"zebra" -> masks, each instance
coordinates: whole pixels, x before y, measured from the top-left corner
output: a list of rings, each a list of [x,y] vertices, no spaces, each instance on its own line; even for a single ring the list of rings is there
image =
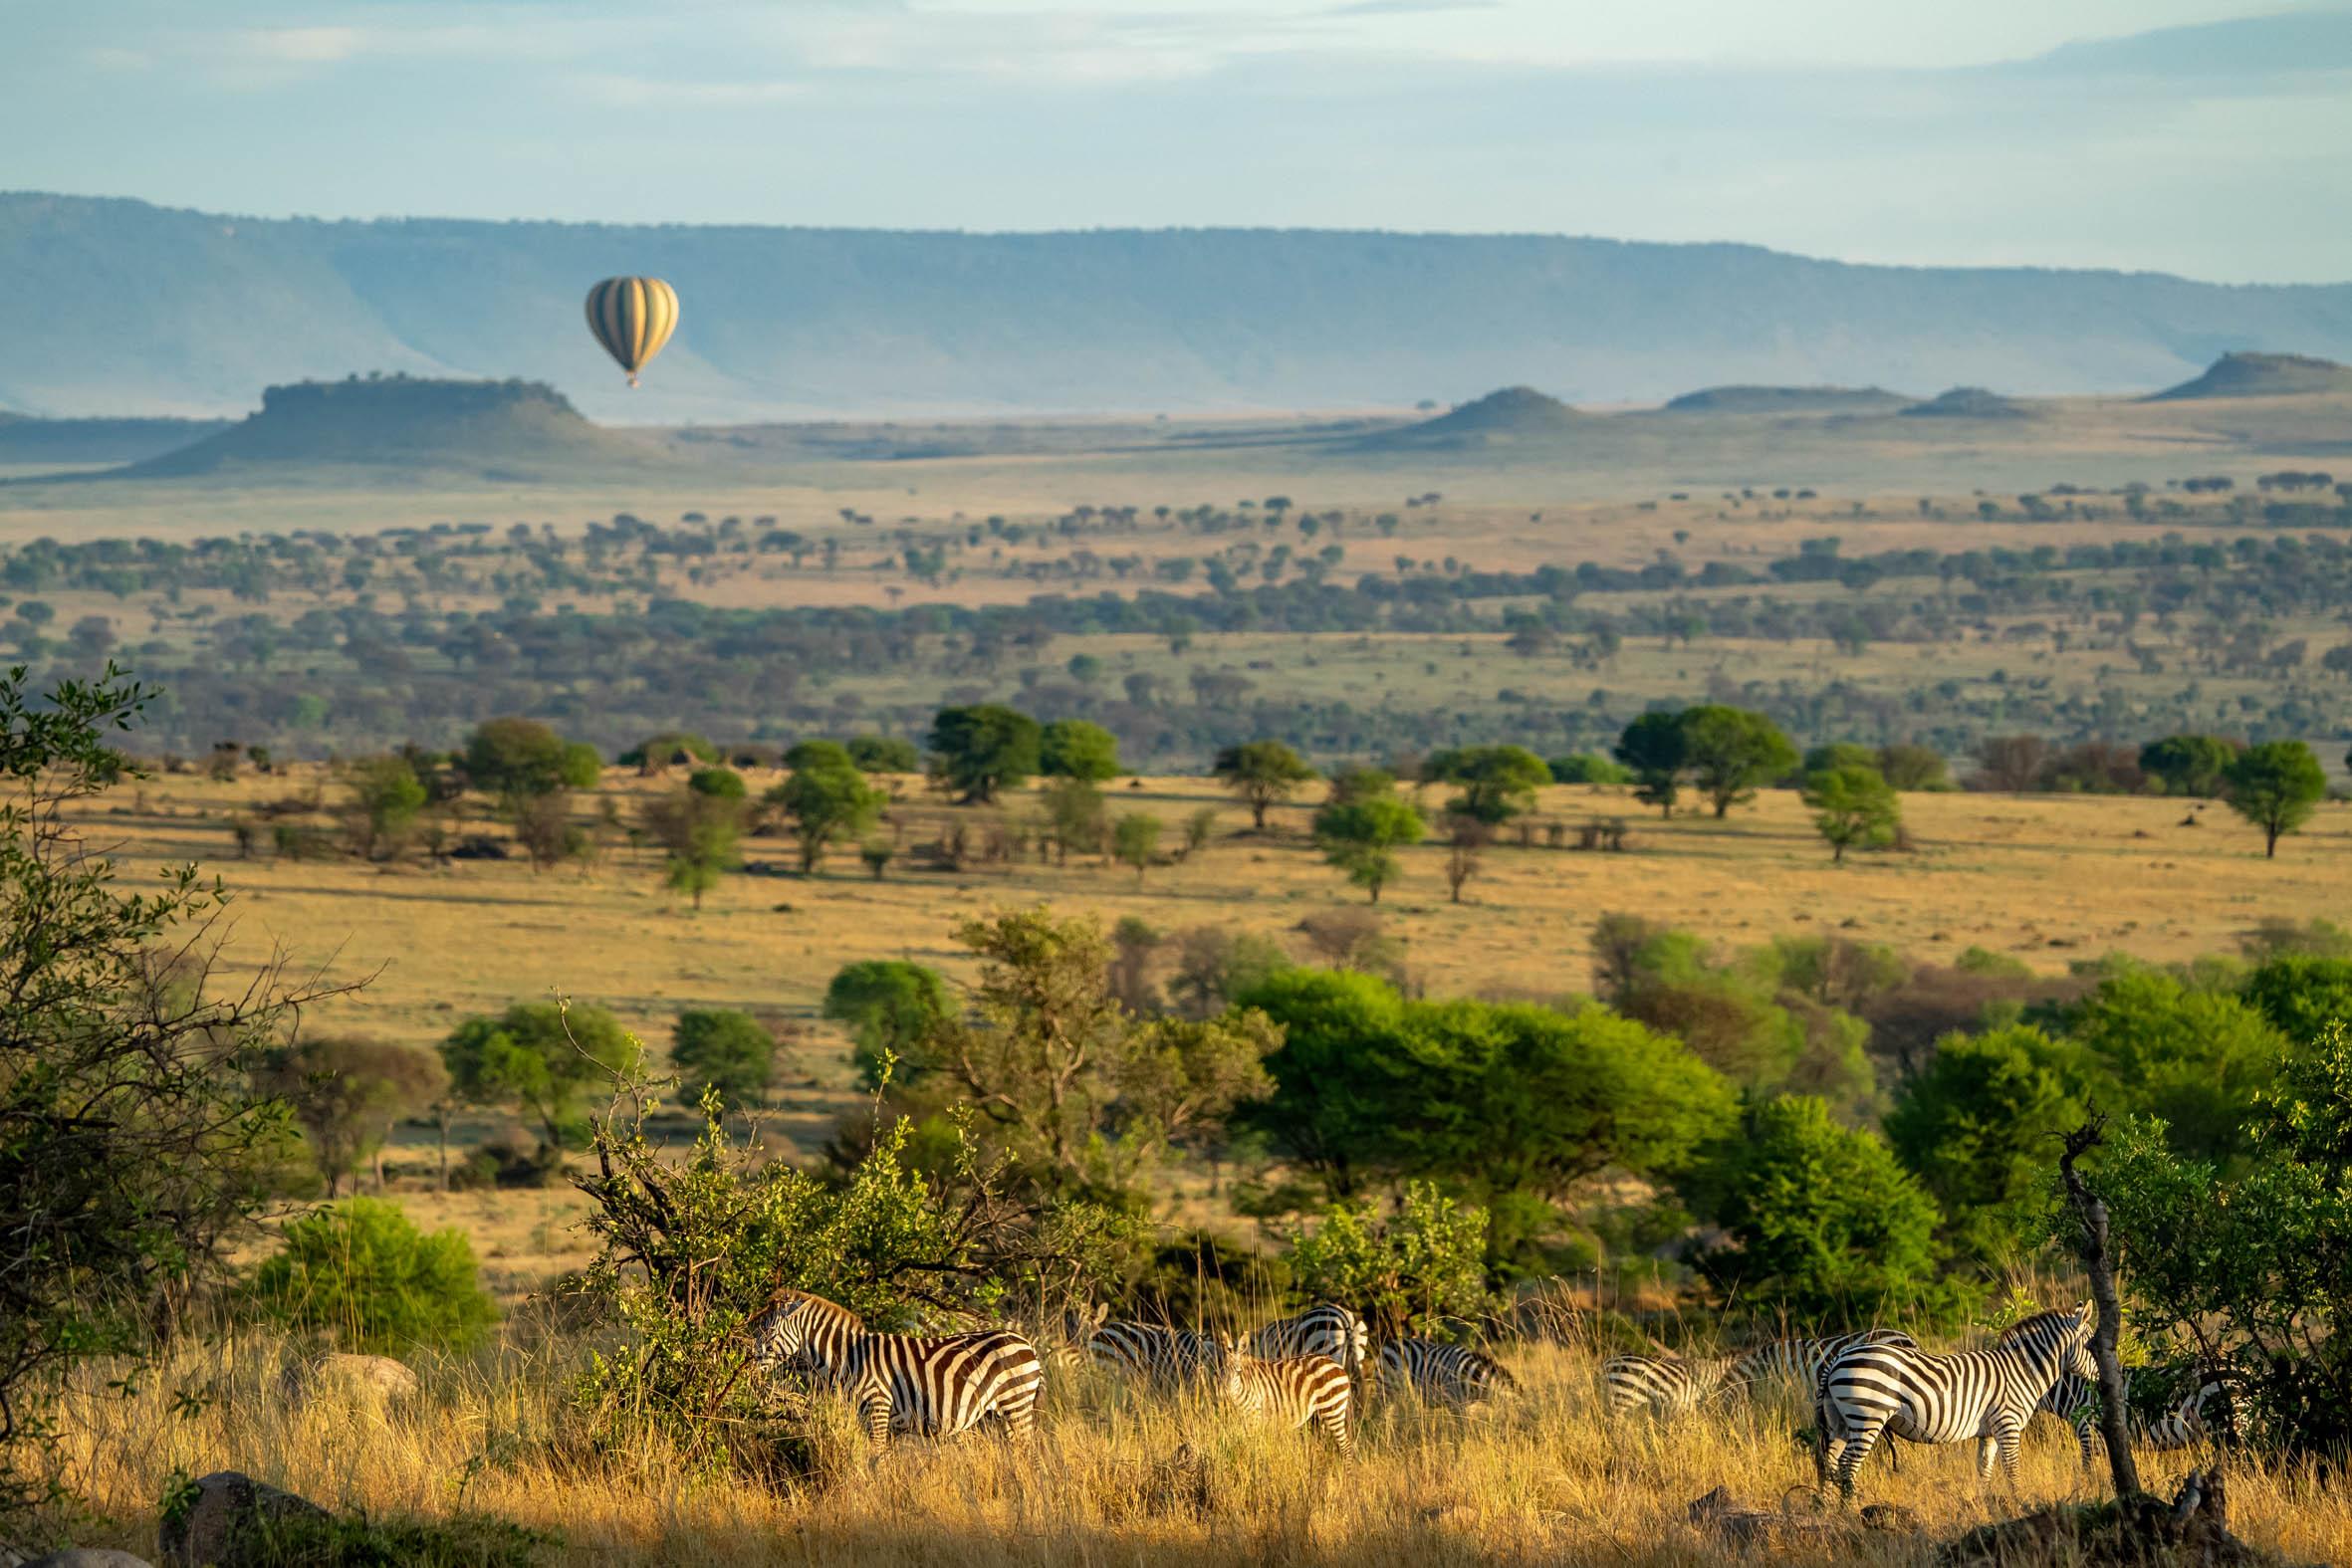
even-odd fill
[[[1623,1354],[1609,1358],[1600,1369],[1609,1416],[1620,1417],[1642,1408],[1661,1418],[1685,1416],[1725,1388],[1731,1377],[1738,1357],[1692,1358]]]
[[[2223,1391],[2219,1380],[2186,1363],[2159,1369],[2168,1379],[2186,1374],[2196,1378],[2198,1385],[2159,1415],[2152,1416],[2133,1409],[2128,1418],[2130,1440],[2135,1449],[2168,1452],[2195,1447],[2207,1441],[2211,1433],[2204,1414],[2205,1404]],[[2059,1379],[2039,1406],[2073,1427],[2084,1468],[2094,1465],[2099,1392],[2095,1376],[2087,1378],[2070,1371]],[[2134,1368],[2123,1370],[2127,1397]]]
[[[872,1448],[885,1448],[893,1431],[936,1437],[955,1437],[994,1415],[1017,1441],[1031,1438],[1045,1371],[1034,1344],[1020,1335],[1001,1329],[926,1337],[868,1332],[853,1313],[820,1296],[786,1291],[747,1326],[758,1362],[767,1367],[796,1366],[809,1370],[847,1396],[858,1411]]]
[[[1325,1355],[1309,1354],[1263,1359],[1253,1353],[1249,1342],[1231,1335],[1220,1347],[1222,1393],[1229,1403],[1251,1414],[1271,1417],[1292,1430],[1313,1426],[1346,1456],[1354,1453],[1352,1423],[1354,1388],[1347,1370]]]
[[[1089,1317],[1072,1314],[1068,1326],[1071,1342],[1099,1367],[1140,1378],[1160,1391],[1177,1392],[1200,1383],[1214,1372],[1221,1358],[1221,1343],[1211,1335],[1129,1320],[1105,1320],[1099,1314]]]
[[[1352,1375],[1363,1367],[1369,1350],[1369,1332],[1362,1318],[1344,1305],[1321,1302],[1296,1315],[1268,1323],[1249,1337],[1248,1349],[1252,1356],[1266,1360],[1302,1356],[1318,1356],[1328,1359]]]
[[[1492,1357],[1470,1348],[1420,1337],[1406,1337],[1382,1342],[1378,1357],[1383,1385],[1393,1395],[1411,1388],[1426,1398],[1466,1409],[1496,1396],[1517,1392],[1516,1380]]]
[[[1830,1443],[1844,1440],[1836,1463],[1841,1498],[1851,1499],[1856,1473],[1882,1435],[1889,1433],[1917,1443],[1951,1443],[1980,1439],[1980,1472],[1990,1475],[1990,1457],[1998,1456],[2013,1487],[2016,1483],[2018,1436],[2064,1374],[2090,1375],[2086,1348],[2092,1325],[2092,1308],[2087,1301],[2071,1311],[2041,1312],[2012,1327],[1995,1347],[1944,1356],[1910,1347],[1868,1342],[1852,1346],[1824,1366],[1815,1393],[1814,1451],[1817,1486],[1827,1486]]]
[[[1797,1389],[1809,1399],[1825,1366],[1848,1349],[1869,1342],[1918,1349],[1917,1341],[1904,1331],[1876,1327],[1825,1337],[1779,1338],[1736,1353],[1726,1381],[1735,1389],[1752,1392],[1759,1384],[1773,1383]]]

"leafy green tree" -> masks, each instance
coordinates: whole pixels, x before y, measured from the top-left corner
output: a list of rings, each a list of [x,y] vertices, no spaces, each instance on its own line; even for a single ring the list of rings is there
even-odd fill
[[[2318,1039],[2333,1022],[2352,1026],[2352,959],[2289,954],[2267,960],[2246,977],[2239,998],[2268,1020],[2289,1041]]]
[[[2325,771],[2305,743],[2298,741],[2277,741],[2251,746],[2229,765],[2224,775],[2224,790],[2232,809],[2263,832],[2266,858],[2274,858],[2278,837],[2301,828],[2327,793]]]
[[[859,771],[869,774],[905,775],[921,772],[921,755],[912,743],[902,738],[865,735],[851,738],[846,744],[847,755]]]
[[[1387,1339],[1410,1333],[1439,1334],[1448,1323],[1479,1318],[1490,1305],[1485,1281],[1490,1222],[1486,1210],[1448,1197],[1432,1183],[1410,1181],[1394,1214],[1383,1216],[1371,1202],[1333,1204],[1322,1211],[1311,1228],[1300,1228],[1290,1239],[1291,1263],[1299,1292],[1307,1300],[1349,1302],[1365,1315],[1377,1337]]]
[[[1839,1125],[1823,1102],[1808,1096],[1785,1096],[1749,1104],[1735,1127],[1692,1168],[1681,1189],[1693,1211],[1726,1231],[1726,1243],[1699,1254],[1697,1267],[1721,1295],[1763,1312],[1807,1325],[1902,1320],[1935,1295],[1937,1206],[1876,1134]]]
[[[1057,779],[1042,789],[1042,802],[1053,831],[1059,861],[1065,862],[1069,852],[1090,853],[1102,851],[1109,828],[1106,802],[1099,788],[1090,781],[1079,779]]]
[[[740,777],[724,769],[698,771],[681,791],[646,802],[639,810],[641,826],[666,852],[664,880],[672,890],[688,894],[699,911],[705,892],[718,885],[725,872],[741,864],[740,842],[748,812]]]
[[[473,785],[511,807],[518,799],[594,785],[601,766],[591,748],[567,743],[548,724],[521,718],[501,718],[483,723],[470,736],[464,754],[465,771]]]
[[[519,1002],[497,1017],[478,1016],[461,1023],[439,1046],[454,1092],[462,1101],[485,1106],[517,1108],[539,1124],[547,1147],[559,1148],[582,1132],[584,1099],[639,1063],[642,1048],[607,1009],[589,1006]]]
[[[659,771],[682,761],[692,764],[713,765],[720,761],[718,749],[703,735],[692,731],[672,730],[662,732],[646,739],[616,758],[618,764],[650,773]]]
[[[848,748],[840,743],[825,739],[810,739],[797,742],[783,754],[781,761],[785,769],[794,772],[828,770],[856,770],[856,764]]]
[[[1627,726],[1614,748],[1614,758],[1634,775],[1636,797],[1647,803],[1658,805],[1669,816],[1678,799],[1681,780],[1688,763],[1688,741],[1677,712],[1653,712],[1644,714]]]
[[[1678,721],[1683,734],[1683,764],[1691,773],[1695,786],[1711,801],[1718,819],[1727,816],[1731,805],[1752,799],[1758,787],[1786,774],[1798,765],[1798,753],[1777,726],[1762,714],[1721,705],[1703,705],[1684,710]]]
[[[1900,826],[1900,799],[1896,792],[1874,769],[1842,767],[1808,777],[1802,794],[1803,803],[1813,813],[1816,830],[1833,849],[1833,863],[1841,863],[1849,847],[1878,848],[1893,842]]]
[[[2186,1157],[2225,1161],[2246,1154],[2255,1097],[2272,1083],[2288,1043],[2260,1012],[2233,995],[2189,987],[2158,970],[2135,968],[2105,978],[2094,992],[2062,1014],[2065,1032],[2089,1057],[2099,1104],[2163,1119],[2175,1147]]]
[[[1428,761],[1426,778],[1459,785],[1464,791],[1446,805],[1449,812],[1493,827],[1532,808],[1536,789],[1551,782],[1548,768],[1530,751],[1512,744],[1439,752]]]
[[[1906,744],[1892,744],[1879,749],[1874,764],[1891,786],[1902,792],[1944,791],[1953,788],[1947,758],[1932,748]],[[1817,771],[1807,767],[1806,773]]]
[[[2086,1076],[2079,1049],[2029,1026],[2013,1026],[1979,1035],[1953,1034],[1943,1038],[1924,1069],[1906,1083],[1884,1125],[1892,1149],[1948,1217],[1957,1251],[1995,1265],[2012,1262],[2029,1246],[2036,1230],[2027,1206],[2047,1190],[2054,1138],[2081,1124]]]
[[[694,794],[715,800],[742,801],[748,797],[748,788],[742,775],[726,767],[711,767],[696,770],[688,777],[687,787]]]
[[[1164,825],[1159,817],[1148,813],[1134,812],[1121,815],[1114,824],[1112,832],[1113,854],[1120,862],[1135,868],[1139,886],[1156,855],[1158,844]]]
[[[285,1101],[303,1127],[330,1198],[337,1196],[343,1179],[355,1173],[371,1155],[378,1156],[377,1186],[383,1185],[379,1151],[399,1121],[420,1114],[447,1091],[450,1078],[440,1058],[431,1049],[360,1036],[313,1036],[271,1051],[259,1079],[263,1088]]]
[[[496,1306],[480,1283],[478,1269],[465,1233],[454,1228],[423,1234],[395,1204],[357,1197],[314,1213],[287,1226],[281,1250],[261,1264],[253,1280],[252,1296],[267,1314],[296,1331],[331,1333],[348,1351],[403,1355],[418,1350],[465,1351],[480,1342],[496,1319]]]
[[[759,1101],[773,1081],[777,1039],[749,1013],[725,1009],[688,1009],[679,1011],[673,1033],[672,1060],[682,1077],[684,1098],[691,1104],[700,1102],[706,1093],[716,1092],[725,1108],[739,1109]]]
[[[1228,789],[1251,806],[1255,831],[1265,831],[1267,811],[1274,805],[1292,797],[1301,787],[1316,777],[1315,771],[1291,747],[1279,741],[1263,740],[1227,747],[1216,755],[1212,771]]]
[[[406,759],[392,755],[355,764],[347,779],[353,796],[345,817],[347,835],[353,850],[369,861],[395,857],[406,844],[428,800],[427,790]]]
[[[916,1042],[953,1017],[954,1008],[943,978],[936,971],[910,961],[877,960],[852,963],[835,972],[822,1005],[822,1016],[849,1025],[853,1040],[852,1059],[866,1088],[880,1087],[883,1059],[891,1055],[906,1063]]]
[[[1004,790],[1018,786],[1040,771],[1043,734],[1036,720],[1004,705],[987,704],[940,709],[928,738],[940,780],[966,803],[991,803]]]
[[[28,689],[23,669],[0,672],[0,959],[8,1002],[0,1016],[0,1512],[40,1500],[41,1450],[57,1432],[54,1400],[68,1371],[88,1357],[118,1358],[109,1379],[132,1370],[191,1298],[229,1275],[228,1244],[259,1209],[296,1135],[283,1105],[257,1099],[250,1074],[292,1013],[318,995],[290,989],[273,966],[214,993],[201,959],[201,931],[225,900],[192,866],[169,869],[132,894],[115,886],[123,861],[82,835],[94,800],[137,771],[109,741],[134,724],[153,695],[110,664],[95,681],[62,680],[47,694]]]
[[[1366,889],[1371,902],[1377,903],[1383,886],[1395,877],[1400,867],[1393,849],[1422,841],[1427,825],[1417,808],[1394,793],[1323,806],[1314,816],[1314,839],[1329,863],[1344,872],[1351,882]]]
[[[1554,781],[1563,784],[1622,785],[1635,782],[1632,772],[1611,759],[1595,753],[1579,753],[1552,759],[1546,764]]]
[[[812,876],[825,853],[836,843],[858,839],[871,830],[888,798],[883,791],[871,785],[843,754],[836,762],[828,758],[813,760],[768,791],[765,798],[789,814],[796,825],[802,873]]]
[[[1814,746],[1804,752],[1800,766],[1801,773],[1808,775],[1840,767],[1877,768],[1879,754],[1871,748],[1856,743],[1838,742]]]
[[[1044,726],[1040,747],[1040,772],[1044,777],[1078,779],[1097,784],[1115,777],[1121,772],[1116,738],[1100,726],[1081,720],[1058,720]]]
[[[2160,782],[2166,793],[2212,798],[2222,792],[2227,772],[2241,750],[2237,743],[2214,736],[2181,734],[2146,743],[2139,755],[2139,767],[2146,776]]]

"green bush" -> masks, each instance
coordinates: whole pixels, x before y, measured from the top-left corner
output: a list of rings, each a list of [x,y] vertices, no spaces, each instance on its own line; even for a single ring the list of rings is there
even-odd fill
[[[1322,1212],[1313,1228],[1292,1238],[1291,1261],[1302,1299],[1346,1302],[1361,1311],[1381,1338],[1434,1330],[1446,1320],[1474,1317],[1487,1305],[1485,1258],[1488,1248],[1489,1216],[1484,1209],[1448,1198],[1427,1182],[1412,1182],[1395,1214],[1382,1216],[1372,1203],[1335,1205]]]
[[[724,1009],[689,1009],[679,1012],[673,1034],[672,1059],[683,1080],[683,1098],[697,1105],[707,1091],[715,1091],[725,1106],[734,1110],[755,1102],[766,1092],[773,1077],[777,1042],[773,1035],[748,1013]]]
[[[258,1510],[230,1527],[220,1555],[209,1560],[214,1568],[531,1568],[562,1543],[557,1536],[485,1515],[466,1513],[435,1519],[392,1519],[302,1513],[272,1515]],[[166,1525],[186,1505],[177,1491],[162,1501]]]
[[[546,1142],[554,1148],[579,1138],[583,1100],[593,1089],[610,1086],[615,1073],[631,1069],[641,1056],[641,1047],[608,1010],[592,1006],[562,1006],[552,1003],[520,1003],[498,1017],[477,1017],[460,1024],[440,1046],[454,1092],[471,1104],[518,1107],[540,1125]]]
[[[1946,1035],[1924,1070],[1906,1084],[1886,1122],[1886,1134],[1897,1155],[1950,1217],[1957,1249],[1989,1262],[2007,1262],[2028,1246],[2037,1228],[2023,1208],[2045,1190],[2055,1147],[2053,1136],[2081,1123],[2085,1074],[2079,1050],[2032,1027],[2016,1026],[1979,1035]]]
[[[1554,782],[1564,784],[1619,785],[1631,784],[1635,777],[1629,770],[1609,758],[1596,753],[1580,753],[1554,758],[1547,765]]]
[[[853,1038],[852,1061],[865,1088],[880,1087],[884,1055],[897,1056],[896,1078],[904,1084],[918,1068],[907,1059],[915,1042],[951,1017],[955,1008],[939,972],[907,960],[869,960],[846,965],[830,981],[821,1009],[823,1017],[847,1024]]]
[[[466,1235],[453,1228],[425,1235],[395,1205],[375,1199],[353,1199],[321,1210],[287,1227],[281,1250],[261,1265],[252,1282],[252,1296],[267,1314],[293,1329],[333,1334],[346,1349],[396,1355],[416,1348],[462,1350],[478,1342],[497,1316],[493,1302],[480,1285],[476,1263]]]
[[[2260,965],[2245,981],[2240,998],[2290,1039],[2317,1039],[2331,1022],[2352,1023],[2352,959],[2299,956],[2280,956]]]
[[[2174,1149],[2189,1157],[2228,1160],[2247,1152],[2255,1096],[2271,1085],[2287,1041],[2261,1013],[2232,995],[2193,988],[2159,971],[2135,967],[2107,976],[2092,995],[2063,1014],[2066,1034],[2089,1054],[2096,1097],[2103,1106],[2154,1116],[2167,1123]]]

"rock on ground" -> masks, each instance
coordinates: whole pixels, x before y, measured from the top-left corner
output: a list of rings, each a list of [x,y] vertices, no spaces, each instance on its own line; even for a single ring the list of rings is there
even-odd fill
[[[336,1390],[379,1406],[412,1397],[420,1387],[415,1373],[404,1364],[390,1357],[332,1352],[311,1363],[294,1363],[287,1368],[280,1383],[287,1400],[299,1404],[326,1390]]]
[[[158,1529],[159,1556],[167,1568],[203,1568],[226,1557],[239,1532],[255,1521],[303,1516],[326,1516],[326,1510],[298,1495],[258,1481],[239,1471],[218,1471],[194,1480],[179,1505],[166,1513]]]

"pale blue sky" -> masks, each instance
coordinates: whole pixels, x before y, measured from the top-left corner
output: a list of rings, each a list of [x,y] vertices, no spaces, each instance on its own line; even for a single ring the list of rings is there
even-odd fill
[[[2224,0],[0,0],[0,188],[59,190],[268,215],[422,215],[1006,229],[1226,224],[1592,234],[1643,239],[1731,239],[1855,260],[2126,267],[2230,281],[2352,280],[2352,8]]]

